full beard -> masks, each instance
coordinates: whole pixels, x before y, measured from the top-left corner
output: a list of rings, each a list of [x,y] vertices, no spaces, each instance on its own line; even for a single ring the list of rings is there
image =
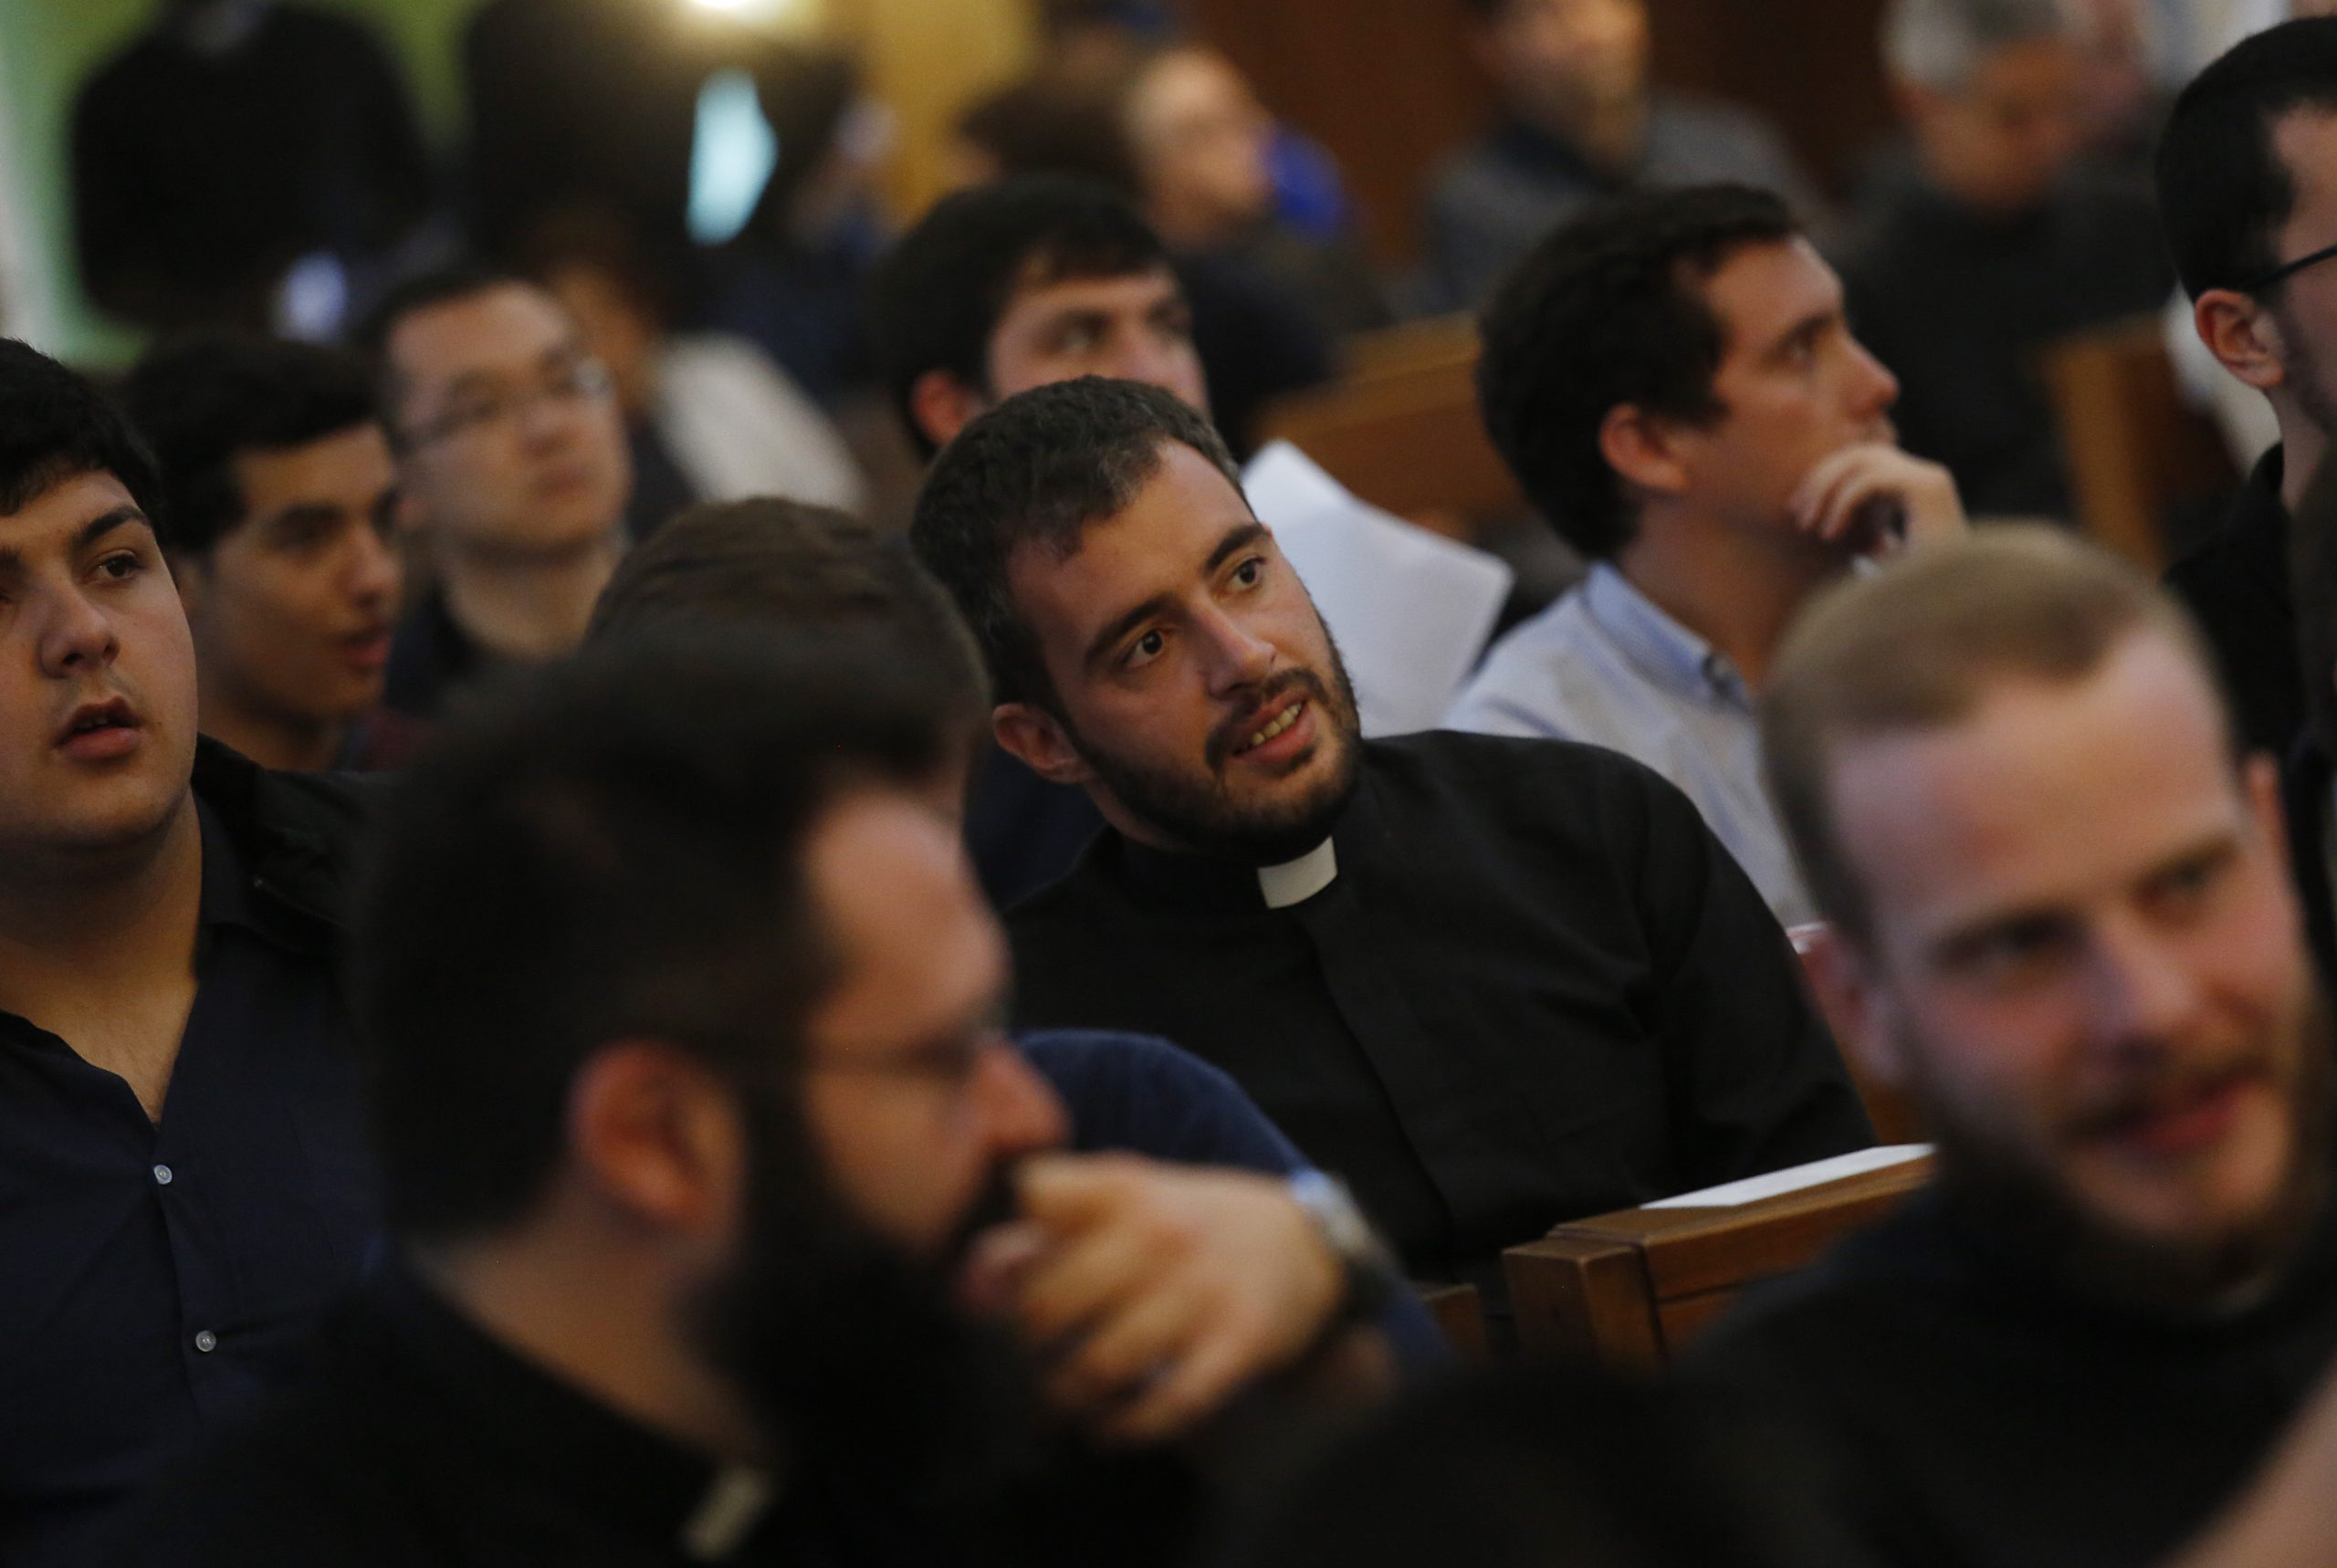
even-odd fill
[[[1944,1188],[1981,1235],[2008,1247],[2073,1294],[2154,1316],[2183,1317],[2206,1313],[2276,1279],[2293,1259],[2329,1200],[2332,1156],[2331,1017],[2317,988],[2297,1027],[2295,1079],[2289,1086],[2290,1160],[2274,1197],[2259,1211],[2214,1237],[2173,1241],[2106,1222],[2033,1155],[1979,1131],[1934,1117]],[[2261,1051],[2265,1071],[2277,1071],[2273,1046]]]
[[[1310,669],[1294,668],[1273,679],[1258,694],[1261,704],[1284,695],[1305,696],[1314,708],[1321,733],[1315,746],[1335,747],[1334,764],[1323,779],[1294,800],[1244,806],[1228,789],[1224,772],[1246,717],[1221,726],[1208,740],[1201,771],[1194,772],[1136,760],[1096,747],[1077,732],[1066,716],[1062,721],[1071,739],[1101,783],[1132,813],[1190,853],[1258,866],[1281,864],[1305,855],[1327,839],[1353,793],[1362,764],[1357,707],[1348,674],[1326,628],[1330,670],[1328,682]]]
[[[971,1238],[1013,1212],[1010,1173],[1000,1168],[940,1259],[920,1260],[859,1222],[815,1170],[790,1167],[780,1152],[806,1145],[800,1130],[775,1137],[778,1106],[755,1110],[747,1216],[737,1260],[699,1298],[696,1326],[702,1354],[734,1385],[774,1448],[785,1455],[784,1480],[790,1491],[816,1495],[836,1518],[884,1521],[888,1531],[951,1532],[985,1511],[1035,1464],[1044,1437],[1032,1370],[1004,1326],[979,1320],[956,1306],[950,1283]]]

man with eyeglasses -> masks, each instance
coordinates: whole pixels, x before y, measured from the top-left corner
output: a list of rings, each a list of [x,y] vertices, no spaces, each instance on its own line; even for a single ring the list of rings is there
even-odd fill
[[[387,296],[361,335],[381,369],[384,413],[398,458],[402,525],[416,534],[433,580],[400,623],[390,656],[385,700],[392,708],[419,717],[435,717],[451,691],[499,666],[539,663],[571,650],[582,639],[594,601],[625,548],[624,515],[632,473],[610,374],[589,352],[575,323],[543,289],[493,272],[462,269],[421,277]]]
[[[2258,463],[2214,538],[2171,570],[2167,581],[2200,620],[2218,659],[2243,740],[2286,760],[2301,730],[2304,712],[2288,567],[2290,517],[2322,456],[2337,417],[2337,17],[2292,21],[2246,39],[2208,67],[2181,94],[2162,141],[2156,170],[2162,221],[2203,342],[2234,376],[2264,394],[2282,438]]]

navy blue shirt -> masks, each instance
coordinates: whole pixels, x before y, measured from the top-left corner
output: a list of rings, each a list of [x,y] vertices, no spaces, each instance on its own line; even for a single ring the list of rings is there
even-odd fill
[[[334,929],[254,884],[245,859],[208,808],[201,808],[203,859],[197,993],[183,1032],[160,1124],[152,1123],[124,1080],[81,1059],[68,1042],[20,1017],[0,1013],[0,1563],[46,1562],[153,1473],[173,1450],[246,1405],[299,1364],[302,1344],[330,1301],[361,1275],[376,1233],[376,1202],[346,1023],[333,974]]]
[[[1124,1151],[1175,1163],[1223,1166],[1285,1176],[1314,1167],[1228,1074],[1167,1041],[1148,1036],[1098,1031],[1038,1030],[1016,1035],[1018,1048],[1064,1100],[1070,1114],[1074,1147],[1081,1152]],[[1411,1291],[1401,1291],[1378,1323],[1408,1375],[1446,1365],[1451,1358],[1445,1341]]]

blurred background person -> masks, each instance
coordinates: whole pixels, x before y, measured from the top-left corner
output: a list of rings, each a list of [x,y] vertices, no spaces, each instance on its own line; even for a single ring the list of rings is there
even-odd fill
[[[1894,94],[1911,138],[1912,162],[1871,197],[1841,252],[1840,270],[1860,336],[1903,383],[1895,419],[1908,450],[1947,465],[1974,514],[2067,517],[2071,502],[2060,435],[2035,361],[2049,341],[2091,326],[2161,308],[2173,280],[2147,188],[2084,165],[2084,63],[2077,21],[2060,0],[1892,0],[1881,36]]]
[[[395,468],[364,361],[345,350],[291,341],[208,334],[158,347],[135,367],[124,388],[125,409],[153,445],[162,473],[172,570],[194,635],[202,731],[268,768],[389,768],[403,760],[416,738],[413,725],[380,709],[402,578],[395,529]]]
[[[577,323],[590,353],[608,369],[627,434],[634,482],[627,511],[629,534],[641,540],[692,503],[777,495],[857,511],[866,500],[866,486],[852,452],[828,416],[757,344],[730,333],[672,331],[672,294],[621,225],[605,214],[577,211],[549,217],[519,244],[519,270],[542,286]]]
[[[1499,114],[1493,130],[1445,165],[1433,180],[1425,214],[1428,306],[1447,310],[1474,308],[1547,230],[1597,195],[1637,185],[1738,183],[1777,191],[1808,222],[1823,210],[1816,189],[1771,127],[1743,110],[1657,90],[1650,80],[1650,16],[1644,0],[1470,0],[1472,55],[1495,85]]]
[[[258,329],[286,317],[321,335],[339,327],[351,288],[361,291],[424,218],[431,204],[433,176],[399,71],[364,25],[310,6],[257,0],[166,0],[154,24],[106,63],[84,86],[73,109],[70,140],[74,235],[84,287],[95,303],[126,321],[152,330],[224,323]],[[279,300],[289,272],[306,259],[322,299]]]
[[[362,335],[378,366],[385,420],[398,457],[401,524],[415,532],[433,580],[410,604],[395,632],[386,679],[389,706],[417,718],[435,717],[451,695],[499,667],[543,662],[572,650],[583,638],[593,603],[624,552],[631,467],[610,371],[592,355],[577,325],[542,288],[489,271],[455,270],[414,277],[383,301]]]

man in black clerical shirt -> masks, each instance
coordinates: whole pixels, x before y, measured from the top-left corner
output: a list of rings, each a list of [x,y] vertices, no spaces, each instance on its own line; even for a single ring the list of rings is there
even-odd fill
[[[1895,0],[1883,19],[1882,53],[1913,143],[1907,165],[1881,176],[1839,260],[1853,324],[1903,386],[1894,415],[1908,450],[1948,466],[1974,516],[2067,517],[2071,504],[2060,434],[2037,361],[2054,339],[2164,307],[2173,283],[2147,190],[2137,181],[2119,182],[2080,162],[2085,57],[2074,14],[2057,0]]]
[[[1379,1385],[1386,1345],[1348,1314],[1368,1303],[1336,1227],[1271,1176],[1061,1153],[1063,1106],[1001,1032],[1005,947],[927,791],[946,737],[875,643],[730,628],[700,640],[621,639],[524,684],[447,728],[392,800],[361,923],[359,981],[385,1190],[400,1257],[320,1345],[318,1373],[291,1399],[162,1489],[106,1563],[305,1564],[1145,1563],[1187,1541],[1201,1452],[1239,1468],[1244,1433],[1279,1446],[1289,1416]]]
[[[52,1563],[173,1453],[296,1369],[304,1334],[367,1263],[376,1208],[334,962],[354,798],[330,781],[268,773],[197,734],[196,665],[187,622],[162,553],[168,533],[152,463],[120,415],[79,378],[18,342],[0,342],[0,1562]]]
[[[1085,787],[1111,826],[1071,874],[1012,913],[1021,1020],[1160,1032],[1231,1072],[1312,1159],[1350,1180],[1414,1271],[1497,1283],[1497,1252],[1559,1221],[1863,1145],[1871,1134],[1830,1042],[1808,1008],[1779,927],[1682,795],[1635,762],[1571,744],[1436,735],[1364,744],[1337,656],[1306,593],[1244,501],[1225,448],[1204,420],[1155,388],[1090,379],[1024,392],[974,422],[942,454],[920,499],[912,540],[965,611],[993,674],[997,739],[1045,778]]]
[[[2337,414],[2337,275],[2328,247],[2337,245],[2337,17],[2290,21],[2245,40],[2203,71],[2181,94],[2161,142],[2157,165],[2160,214],[2200,338],[2231,373],[2266,396],[2282,441],[2259,462],[2216,535],[2170,571],[2167,581],[2196,614],[2218,657],[2242,737],[2284,759],[2296,741],[2305,708],[2296,669],[2296,623],[2287,576],[2288,519],[2324,454]]]
[[[2337,1213],[2329,1203],[2331,1035],[2284,870],[2274,767],[2238,752],[2197,635],[2175,605],[2127,568],[2054,530],[1999,529],[1913,557],[1820,602],[1789,640],[1766,699],[1764,739],[1779,805],[1834,933],[1817,974],[1869,1070],[1912,1092],[1939,1144],[1938,1187],[1715,1332],[1694,1374],[1726,1399],[1832,1451],[1838,1485],[1818,1494],[1891,1563],[2130,1565],[2157,1563],[2216,1515],[2254,1469],[2337,1351]]]

